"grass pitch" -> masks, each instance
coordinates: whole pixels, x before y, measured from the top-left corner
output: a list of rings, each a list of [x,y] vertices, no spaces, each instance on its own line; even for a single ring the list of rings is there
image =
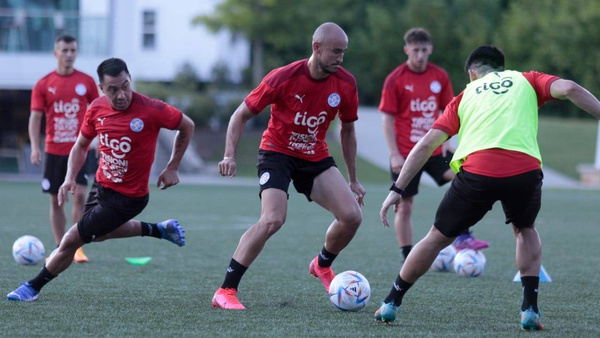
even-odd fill
[[[211,297],[222,281],[228,263],[242,233],[258,219],[260,210],[256,187],[238,186],[177,186],[162,192],[152,187],[150,203],[139,219],[151,222],[177,217],[186,229],[187,247],[179,248],[167,241],[150,238],[119,239],[84,246],[90,263],[75,264],[43,289],[37,302],[21,303],[0,299],[0,335],[10,337],[51,336],[99,336],[314,337],[318,336],[503,337],[519,335],[520,283],[511,282],[517,270],[514,261],[514,241],[511,229],[505,225],[499,204],[474,228],[476,236],[491,241],[491,247],[485,251],[488,266],[481,277],[466,279],[451,273],[428,273],[408,292],[395,326],[386,326],[375,322],[372,315],[389,290],[401,264],[393,229],[383,228],[378,219],[379,207],[387,193],[388,184],[368,184],[363,223],[355,239],[333,264],[334,271],[357,270],[366,276],[372,288],[372,297],[366,308],[358,312],[341,312],[331,305],[320,282],[308,274],[308,265],[323,245],[325,230],[332,219],[329,214],[291,189],[287,223],[269,242],[240,283],[239,298],[249,310],[237,312],[211,308]],[[554,282],[541,284],[539,301],[546,330],[535,336],[572,337],[600,337],[597,287],[598,289],[600,196],[599,191],[545,190],[538,225],[544,248],[543,264]],[[12,260],[11,249],[13,241],[23,234],[35,235],[43,241],[48,254],[54,245],[48,219],[48,197],[40,192],[39,184],[0,181],[0,204],[2,208],[0,247],[0,288],[3,296],[37,273],[41,266],[19,266]],[[414,209],[415,240],[421,238],[429,228],[444,189],[422,187]],[[145,266],[129,265],[124,257],[152,256],[152,260]]]

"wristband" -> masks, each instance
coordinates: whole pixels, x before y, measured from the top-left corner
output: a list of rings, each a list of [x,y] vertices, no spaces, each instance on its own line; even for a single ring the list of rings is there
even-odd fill
[[[224,157],[223,160],[229,160],[227,159],[234,161],[235,163],[235,159],[232,157]]]
[[[392,191],[396,192],[398,194],[402,194],[404,191],[404,189],[402,189],[398,188],[395,184],[395,182],[393,182],[389,190]]]

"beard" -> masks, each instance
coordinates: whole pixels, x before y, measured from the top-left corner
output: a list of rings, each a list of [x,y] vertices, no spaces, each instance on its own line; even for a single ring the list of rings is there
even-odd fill
[[[318,61],[318,64],[321,70],[326,73],[331,74],[335,73],[336,72],[338,68],[335,68],[331,66],[328,66],[324,64],[320,61]],[[339,66],[339,64],[336,64],[336,66]]]

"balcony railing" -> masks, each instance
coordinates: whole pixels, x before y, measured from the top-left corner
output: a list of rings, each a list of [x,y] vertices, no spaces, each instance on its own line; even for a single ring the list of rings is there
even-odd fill
[[[53,50],[55,38],[60,35],[67,34],[75,36],[78,40],[79,53],[86,55],[109,55],[109,17],[92,16],[80,17],[77,11],[30,11],[21,8],[11,9],[0,9],[0,53],[47,53]]]

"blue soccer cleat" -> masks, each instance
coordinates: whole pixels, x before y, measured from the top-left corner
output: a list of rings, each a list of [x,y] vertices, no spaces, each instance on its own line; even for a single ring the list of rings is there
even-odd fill
[[[161,238],[169,241],[181,247],[185,246],[185,235],[184,237],[185,229],[180,226],[178,221],[174,219],[170,219],[165,221],[157,223],[157,226],[161,233]]]
[[[388,324],[392,323],[396,318],[396,314],[399,310],[401,306],[396,306],[392,303],[394,302],[387,303],[383,303],[382,301],[382,304],[380,308],[375,312],[375,320],[379,322],[382,322]]]
[[[533,307],[534,306],[530,306],[527,310],[521,312],[521,328],[526,331],[536,331],[543,330],[544,326],[540,322],[541,315],[541,311],[538,310],[538,313],[534,312]]]
[[[16,289],[8,294],[7,295],[7,300],[18,301],[34,301],[38,299],[39,290],[37,292],[28,282],[24,282]]]

